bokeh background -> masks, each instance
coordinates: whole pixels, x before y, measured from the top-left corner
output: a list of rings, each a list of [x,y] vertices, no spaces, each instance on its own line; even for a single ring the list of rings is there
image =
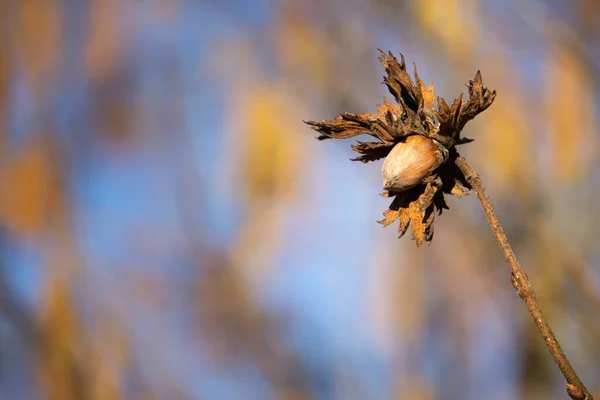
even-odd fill
[[[466,127],[465,135],[477,140],[461,149],[483,177],[509,237],[566,352],[590,390],[600,389],[599,153],[600,3],[594,0],[377,0],[0,0],[0,398],[64,400],[185,399],[233,400],[306,399],[565,399],[564,382],[510,283],[508,269],[474,196],[449,200],[450,210],[437,219],[434,242],[417,249],[408,236],[397,241],[395,228],[376,224],[389,202],[381,197],[380,163],[350,163],[352,141],[318,141],[302,120],[330,119],[340,112],[372,112],[386,94],[376,49],[391,50],[418,64],[422,80],[435,82],[437,94],[453,100],[480,68],[487,86],[499,91],[494,105]]]

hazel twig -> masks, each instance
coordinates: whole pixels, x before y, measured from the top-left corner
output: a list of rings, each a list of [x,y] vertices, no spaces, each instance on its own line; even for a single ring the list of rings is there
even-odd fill
[[[483,185],[478,175],[462,156],[458,156],[455,162],[465,176],[468,182],[476,193],[493,232],[499,245],[503,251],[506,259],[511,269],[511,281],[519,296],[526,305],[545,343],[567,382],[567,392],[573,400],[593,400],[593,396],[584,385],[561,348],[538,302],[528,277],[519,264],[504,232]]]

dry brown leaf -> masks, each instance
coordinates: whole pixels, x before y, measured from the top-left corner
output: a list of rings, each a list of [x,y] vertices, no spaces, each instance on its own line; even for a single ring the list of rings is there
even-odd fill
[[[385,227],[389,225],[395,221],[399,216],[401,211],[389,209],[384,212],[384,219],[377,222],[381,224]]]

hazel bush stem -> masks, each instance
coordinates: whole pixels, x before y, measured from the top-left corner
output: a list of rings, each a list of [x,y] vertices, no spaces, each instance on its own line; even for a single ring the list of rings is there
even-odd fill
[[[459,156],[455,162],[465,176],[468,182],[476,193],[493,232],[499,245],[503,251],[506,259],[511,269],[511,281],[519,296],[526,305],[547,347],[565,378],[567,382],[567,392],[573,400],[593,400],[592,396],[582,382],[561,348],[538,302],[528,277],[519,264],[504,232],[479,176],[463,157]]]

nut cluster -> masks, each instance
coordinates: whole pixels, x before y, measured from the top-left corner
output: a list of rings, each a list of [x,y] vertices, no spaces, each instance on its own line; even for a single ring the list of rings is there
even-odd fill
[[[467,193],[470,187],[454,160],[459,156],[455,146],[473,141],[460,135],[466,123],[491,105],[497,93],[484,88],[479,70],[468,86],[469,99],[465,101],[461,95],[449,106],[442,97],[435,98],[433,84],[428,87],[419,78],[415,64],[414,71],[415,82],[407,72],[404,57],[399,62],[392,54],[381,52],[379,59],[386,73],[384,81],[397,104],[385,100],[378,106],[377,113],[364,113],[360,114],[342,113],[336,119],[320,122],[306,121],[312,128],[320,133],[318,140],[335,138],[342,139],[368,134],[376,138],[377,142],[362,142],[352,145],[353,150],[361,155],[352,161],[367,162],[385,158],[382,169],[384,197],[394,198],[380,223],[386,226],[399,219],[399,237],[403,236],[411,224],[413,236],[418,245],[433,238],[435,210],[441,215],[443,209],[448,208],[444,198],[444,193],[461,197]]]

